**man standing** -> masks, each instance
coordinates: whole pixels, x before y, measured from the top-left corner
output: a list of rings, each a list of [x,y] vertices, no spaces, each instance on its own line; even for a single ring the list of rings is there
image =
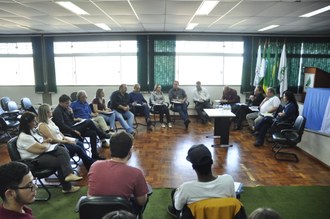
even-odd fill
[[[198,81],[196,83],[196,88],[193,93],[194,97],[193,97],[195,104],[195,108],[199,117],[202,121],[203,125],[207,123],[209,118],[208,118],[207,114],[202,110],[212,108],[210,102],[210,95],[207,89],[203,87],[201,87],[201,83],[202,82]]]
[[[211,168],[213,162],[211,153],[207,147],[202,144],[197,145],[193,145],[188,151],[187,160],[192,163],[192,167],[195,171],[197,175],[197,181],[191,181],[183,183],[180,187],[172,191],[172,206],[168,206],[168,211],[172,216],[177,217],[184,208],[187,205],[204,199],[220,197],[236,197],[234,185],[234,181],[232,176],[226,174],[217,176],[213,175]]]
[[[127,165],[128,160],[130,159],[132,154],[133,136],[125,132],[118,132],[113,135],[110,140],[110,146],[111,160],[98,161],[93,164],[88,174],[88,196],[121,196],[126,198],[131,201],[134,213],[138,214],[138,213],[142,212],[146,205],[148,198],[147,196],[148,192],[148,187],[142,171],[140,169]]]
[[[77,138],[86,137],[90,137],[91,149],[92,154],[92,158],[96,160],[101,159],[105,159],[98,155],[97,148],[97,135],[100,139],[104,139],[110,138],[110,135],[103,132],[96,127],[93,121],[89,119],[83,120],[74,118],[72,110],[69,106],[70,106],[71,98],[65,94],[60,96],[58,106],[54,109],[53,114],[53,121],[59,128],[62,133],[71,135]],[[104,140],[103,140],[102,147],[109,147],[108,143]]]
[[[27,165],[19,162],[11,162],[0,166],[0,195],[3,201],[2,205],[0,207],[0,218],[5,219],[34,219],[32,211],[29,207],[25,206],[34,202],[35,200],[37,185],[33,183],[34,178]]]
[[[147,130],[152,132],[150,114],[150,110],[147,102],[143,96],[140,91],[140,86],[139,84],[135,84],[133,89],[135,89],[130,93],[129,94],[130,98],[130,102],[133,107],[134,113],[140,114],[144,116],[147,126]]]
[[[127,86],[126,84],[122,84],[119,86],[119,90],[113,92],[110,98],[111,102],[111,109],[114,111],[116,119],[120,122],[121,125],[126,131],[134,136],[136,134],[133,128],[134,116],[134,115],[130,110],[129,106],[130,102],[130,98],[127,92]]]
[[[187,101],[187,97],[186,92],[182,89],[177,86],[179,86],[179,82],[178,81],[174,81],[173,84],[173,88],[171,89],[170,90],[168,94],[169,95],[169,99],[172,104],[174,104],[174,110],[179,112],[181,119],[183,119],[186,128],[187,130],[190,122],[187,109],[188,106]]]

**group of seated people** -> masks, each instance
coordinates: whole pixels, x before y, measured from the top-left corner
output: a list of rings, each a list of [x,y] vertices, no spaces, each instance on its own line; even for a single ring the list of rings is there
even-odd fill
[[[130,201],[132,208],[132,212],[120,211],[111,212],[103,217],[104,219],[115,218],[137,218],[134,215],[142,214],[148,202],[148,198],[151,193],[142,171],[140,169],[127,165],[128,160],[130,159],[132,154],[133,136],[125,132],[119,132],[114,134],[110,140],[110,145],[111,159],[107,160],[100,160],[93,163],[88,174],[88,190],[87,195],[92,196],[118,196],[125,197]],[[197,180],[186,182],[171,192],[172,205],[168,206],[168,213],[176,218],[191,218],[192,212],[196,212],[199,201],[206,200],[212,200],[208,198],[236,198],[234,182],[233,177],[227,174],[219,175],[214,175],[212,172],[213,159],[210,151],[204,144],[194,145],[188,150],[186,160],[192,163],[192,167],[196,174]],[[4,202],[0,207],[0,218],[30,219],[34,218],[31,209],[25,205],[33,203],[35,199],[37,186],[33,180],[33,176],[28,166],[23,163],[14,161],[0,166],[0,195]],[[70,168],[67,167],[67,153],[62,149],[58,149],[42,154],[36,156],[41,165],[54,167],[55,159],[62,159],[62,166],[58,169],[64,191],[69,191],[73,193],[74,187],[70,185],[69,181],[79,180],[80,178],[72,174]],[[266,208],[260,208],[251,213],[248,219],[267,218],[281,219],[281,217],[276,211]],[[247,219],[245,209],[241,206],[235,210],[235,218]],[[28,115],[32,116],[29,123],[31,128],[35,126],[33,114],[29,113]],[[31,137],[26,137],[26,140],[32,142]],[[37,147],[35,142],[31,147]],[[68,190],[64,190],[64,186],[66,186]],[[46,158],[50,164],[47,164]],[[114,217],[119,215],[123,217]]]
[[[240,104],[236,108],[232,109],[236,116],[234,119],[234,123],[236,124],[236,130],[242,129],[242,123],[245,117],[247,121],[250,128],[253,132],[253,135],[256,136],[256,141],[254,145],[258,147],[263,145],[267,133],[271,128],[271,132],[279,131],[281,128],[285,127],[287,128],[291,126],[299,115],[299,110],[297,102],[294,95],[292,91],[287,91],[283,92],[283,101],[286,105],[282,106],[281,101],[279,97],[275,95],[275,89],[271,87],[267,88],[266,94],[264,97],[262,86],[257,86],[254,91],[254,94],[250,96],[248,104],[244,105]]]

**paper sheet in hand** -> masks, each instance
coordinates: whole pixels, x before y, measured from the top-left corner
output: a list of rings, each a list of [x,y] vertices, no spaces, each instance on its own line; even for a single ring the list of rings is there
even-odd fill
[[[82,120],[78,122],[73,125],[74,126],[78,125],[84,122],[86,119],[82,119]]]
[[[99,112],[99,113],[107,115],[109,115],[113,113],[113,111],[101,111],[103,112]]]

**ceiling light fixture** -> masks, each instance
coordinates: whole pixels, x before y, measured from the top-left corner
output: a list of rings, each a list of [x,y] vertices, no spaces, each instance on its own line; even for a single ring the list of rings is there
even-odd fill
[[[69,1],[57,1],[59,2],[55,2],[64,8],[78,15],[89,15],[89,13],[88,13],[76,5]]]
[[[95,25],[102,29],[106,31],[111,31],[111,28],[107,25],[103,23],[96,23]]]
[[[305,14],[298,17],[311,17],[316,15],[330,10],[330,5],[327,6],[322,8],[311,12]]]
[[[280,25],[272,25],[268,26],[264,28],[257,30],[260,31],[264,31],[278,27]]]
[[[215,7],[219,2],[220,1],[210,1],[204,0],[201,4],[199,8],[197,10],[195,14],[198,15],[208,15]]]
[[[195,28],[198,24],[199,23],[189,23],[186,28],[186,30],[191,30]]]

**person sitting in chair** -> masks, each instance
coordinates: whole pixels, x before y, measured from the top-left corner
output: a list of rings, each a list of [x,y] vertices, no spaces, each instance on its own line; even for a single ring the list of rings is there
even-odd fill
[[[26,164],[19,162],[14,161],[0,166],[0,195],[3,201],[3,202],[0,206],[0,218],[5,219],[34,219],[32,212],[32,210],[25,205],[34,203],[36,195],[38,186],[33,182],[34,178],[29,168]]]
[[[210,103],[210,95],[207,89],[201,86],[201,82],[197,80],[196,84],[196,88],[193,93],[194,96],[193,97],[195,104],[195,108],[199,117],[202,121],[203,125],[207,123],[209,119],[207,115],[203,110],[212,108],[211,104]]]
[[[143,96],[140,91],[140,86],[139,84],[135,84],[132,92],[130,93],[129,94],[130,99],[130,103],[132,106],[133,113],[136,115],[137,114],[143,115],[145,118],[146,123],[147,125],[147,129],[148,131],[152,131],[150,115],[150,110],[147,102]]]
[[[171,118],[169,112],[168,105],[165,104],[165,99],[163,93],[161,89],[161,85],[160,84],[156,84],[154,88],[154,90],[151,94],[150,99],[150,104],[154,109],[154,110],[159,112],[161,127],[165,129],[166,125],[164,122],[164,115],[165,113],[168,128],[172,128]]]
[[[127,86],[126,84],[122,84],[119,86],[119,90],[116,91],[112,93],[110,98],[111,102],[111,109],[114,111],[116,119],[120,122],[121,126],[127,131],[125,132],[132,134],[133,136],[136,134],[133,127],[134,119],[134,115],[130,110],[130,98],[127,92]]]
[[[223,94],[221,100],[220,100],[222,104],[228,104],[232,105],[236,103],[239,103],[239,99],[240,99],[238,95],[236,90],[232,88],[231,88],[228,86],[224,86],[223,90]]]
[[[188,108],[187,97],[186,93],[183,89],[179,88],[179,83],[178,81],[174,81],[173,84],[173,88],[169,90],[169,94],[168,92],[170,102],[173,104],[174,104],[174,110],[178,112],[181,118],[183,120],[186,128],[187,130],[190,122],[191,122],[189,119],[188,112]]]
[[[183,183],[180,187],[172,191],[171,195],[172,197],[172,206],[168,206],[168,211],[172,216],[177,217],[184,208],[189,204],[205,199],[219,197],[236,197],[233,177],[227,174],[217,176],[213,175],[211,168],[213,161],[211,153],[207,147],[203,144],[199,144],[197,145],[193,145],[188,151],[187,160],[192,163],[192,167],[195,171],[197,175],[197,181],[191,181]]]
[[[144,210],[148,200],[148,187],[142,171],[140,169],[127,165],[127,163],[131,157],[133,151],[132,150],[134,137],[130,134],[125,132],[117,132],[111,137],[110,142],[111,147],[110,148],[111,160],[97,161],[92,165],[88,175],[88,196],[121,196],[126,198],[131,201],[132,207],[135,214],[139,214]]]

